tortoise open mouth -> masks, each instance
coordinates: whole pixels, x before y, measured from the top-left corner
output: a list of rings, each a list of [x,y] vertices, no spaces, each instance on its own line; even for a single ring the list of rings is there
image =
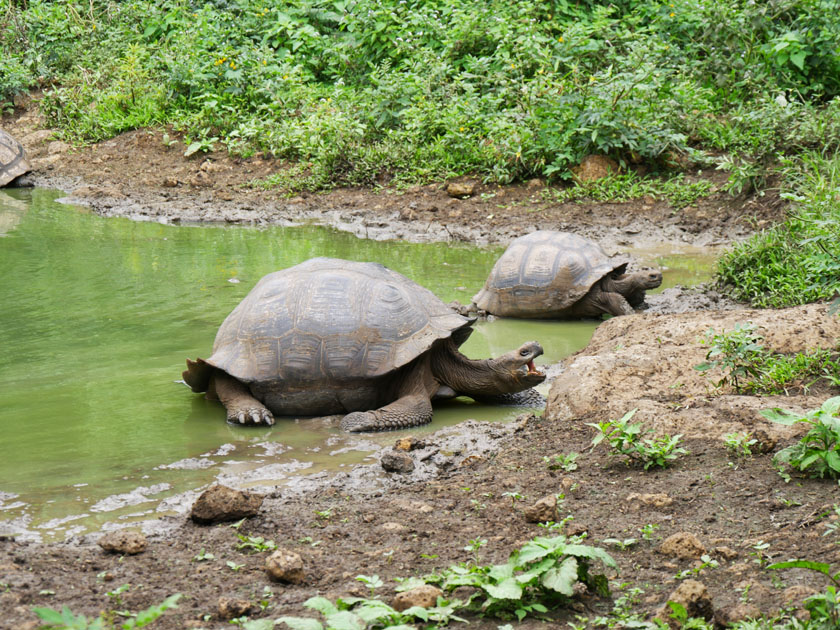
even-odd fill
[[[521,374],[526,375],[532,376],[537,375],[542,375],[545,373],[543,371],[536,367],[532,359],[525,364],[521,366],[518,370]]]

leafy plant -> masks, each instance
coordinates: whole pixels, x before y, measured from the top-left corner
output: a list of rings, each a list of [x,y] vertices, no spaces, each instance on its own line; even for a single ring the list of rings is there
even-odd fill
[[[578,465],[576,461],[579,455],[575,452],[569,452],[571,453],[543,457],[543,461],[546,463],[549,470],[556,470],[561,469],[567,472],[571,472],[577,469]]]
[[[716,560],[712,559],[708,554],[703,554],[700,559],[700,564],[692,568],[680,571],[675,575],[676,579],[680,580],[699,575],[703,570],[709,568],[713,569],[718,568],[719,564]]]
[[[667,467],[673,460],[688,452],[679,446],[681,435],[671,436],[666,434],[655,438],[645,438],[651,431],[642,428],[642,423],[629,423],[638,409],[633,409],[618,420],[610,420],[598,423],[586,423],[598,431],[590,446],[594,449],[605,439],[610,447],[610,455],[619,454],[625,456],[628,462],[637,462],[643,464],[645,471],[652,467]]]
[[[817,630],[836,628],[840,625],[840,571],[832,573],[830,564],[826,563],[803,560],[793,560],[771,564],[765,567],[770,570],[779,570],[796,568],[805,569],[819,573],[826,577],[830,582],[825,592],[812,595],[805,600],[804,607],[809,612],[812,625],[807,627]]]
[[[490,615],[504,618],[515,617],[520,620],[535,612],[546,612],[549,606],[562,605],[573,596],[575,585],[579,583],[602,596],[609,596],[608,580],[604,574],[593,574],[590,569],[593,561],[597,560],[609,568],[617,569],[617,565],[610,555],[602,549],[573,542],[562,536],[548,537],[537,537],[512,554],[506,564],[487,566],[453,566],[436,576],[426,576],[425,581],[437,583],[446,592],[464,585],[479,589],[467,604],[468,608]]]
[[[724,435],[724,441],[728,450],[737,456],[742,457],[750,457],[752,453],[751,447],[758,443],[758,440],[752,437],[750,433],[735,432]]]
[[[762,410],[761,414],[768,419],[779,424],[788,425],[803,423],[810,427],[806,434],[796,443],[778,452],[774,457],[774,461],[800,471],[805,472],[814,477],[840,478],[840,397],[834,397],[825,401],[819,409],[810,411],[803,415],[777,408]]]
[[[241,534],[236,534],[240,541],[236,546],[236,549],[249,551],[251,553],[257,553],[276,550],[277,546],[273,540],[268,540],[262,537],[254,537]]]
[[[756,331],[756,326],[750,322],[745,323],[738,323],[733,331],[716,334],[713,328],[709,330],[704,341],[710,348],[706,355],[706,361],[693,367],[700,372],[718,368],[725,371],[724,376],[714,385],[721,387],[731,382],[736,392],[741,392],[739,378],[743,379],[748,376],[760,377],[760,366],[766,354],[764,349],[760,342],[763,338]]]
[[[737,323],[734,330],[715,333],[714,329],[710,329],[702,343],[709,345],[705,363],[697,364],[694,369],[704,372],[718,368],[724,372],[720,380],[714,383],[718,388],[731,384],[736,393],[768,393],[773,394],[786,393],[794,384],[805,391],[816,381],[824,378],[831,381],[840,366],[832,353],[825,350],[815,350],[809,353],[799,353],[792,355],[774,354],[762,345],[763,337],[758,333],[754,323]]]
[[[382,600],[358,598],[338,599],[335,604],[323,597],[311,597],[303,605],[322,614],[325,619],[325,624],[311,618],[286,616],[280,617],[275,621],[285,624],[294,630],[322,630],[326,629],[337,630],[357,630],[361,628],[378,628],[384,630],[410,630],[415,622],[445,625],[451,620],[466,621],[455,615],[460,601],[451,602],[443,601],[439,598],[437,606],[429,608],[415,606],[399,612]]]
[[[33,607],[33,612],[44,622],[43,627],[58,630],[104,630],[108,627],[115,628],[110,622],[107,627],[104,614],[99,617],[89,619],[83,615],[74,615],[68,607],[64,606],[60,612],[50,608],[42,607]],[[159,604],[150,607],[139,612],[131,618],[118,626],[122,630],[131,630],[144,627],[150,624],[163,614],[166,610],[177,607],[177,602],[183,595],[175,594],[167,598]]]

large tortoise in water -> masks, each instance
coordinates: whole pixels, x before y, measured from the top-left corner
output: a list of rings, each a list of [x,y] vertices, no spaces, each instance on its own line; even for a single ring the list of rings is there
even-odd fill
[[[26,158],[24,150],[21,144],[6,132],[0,129],[0,186],[4,186],[16,178],[30,170],[31,168]]]
[[[457,349],[471,334],[473,321],[455,313],[428,290],[382,265],[318,257],[263,277],[221,325],[209,359],[188,360],[183,379],[196,392],[208,392],[209,398],[218,398],[226,408],[229,423],[273,425],[274,416],[316,416],[345,413],[340,426],[347,431],[381,430],[419,425],[432,421],[432,399],[466,395],[480,400],[527,404],[535,399],[532,387],[544,381],[546,375],[535,368],[533,360],[542,353],[541,345],[532,341],[497,359],[470,360]]]
[[[629,314],[644,302],[645,290],[657,287],[662,283],[662,274],[656,270],[647,270],[630,274],[626,273],[627,261],[610,259],[596,242],[571,233],[544,230],[532,233],[514,240],[493,267],[483,288],[473,299],[477,307],[495,315],[525,318],[554,318],[558,319],[597,318],[604,314],[617,315]]]

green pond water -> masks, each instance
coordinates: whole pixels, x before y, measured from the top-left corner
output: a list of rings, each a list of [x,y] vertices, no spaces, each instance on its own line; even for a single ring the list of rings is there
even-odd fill
[[[338,470],[363,462],[377,445],[392,444],[395,433],[352,437],[321,420],[280,421],[272,428],[245,428],[226,425],[222,406],[191,393],[179,380],[186,357],[207,356],[220,323],[262,275],[316,256],[378,261],[433,290],[442,300],[467,302],[481,286],[502,248],[482,249],[461,245],[366,241],[334,230],[316,226],[262,229],[224,226],[175,226],[101,218],[81,208],[56,202],[60,192],[41,189],[0,189],[0,532],[51,541],[100,527],[105,521],[146,519],[171,509],[166,500],[215,480],[239,475],[253,485],[278,485],[295,475]],[[501,354],[532,338],[539,340],[547,351],[538,363],[552,364],[586,345],[594,329],[594,323],[531,322],[501,319],[479,324],[463,351],[474,359]],[[714,260],[708,253],[664,250],[642,256],[646,262],[665,266],[665,286],[690,285],[708,278]],[[436,408],[433,424],[411,433],[431,432],[468,418],[503,421],[515,417],[522,409],[488,407],[457,400]]]

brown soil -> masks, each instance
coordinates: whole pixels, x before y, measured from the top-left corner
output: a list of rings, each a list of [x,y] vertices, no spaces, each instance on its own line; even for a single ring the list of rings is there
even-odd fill
[[[836,347],[840,323],[822,304],[778,311],[730,310],[638,314],[609,320],[600,326],[589,346],[557,367],[544,417],[523,418],[509,427],[467,422],[456,431],[424,438],[427,447],[410,453],[418,466],[413,473],[387,473],[377,464],[268,495],[258,515],[239,527],[195,525],[184,516],[168,518],[161,529],[150,532],[147,550],[131,557],[108,554],[95,544],[97,533],[64,544],[32,544],[0,539],[0,628],[37,628],[32,606],[67,607],[78,613],[143,609],[174,593],[185,594],[178,608],[165,614],[153,628],[230,628],[218,613],[221,598],[242,598],[255,604],[250,619],[297,615],[318,616],[301,606],[310,596],[343,597],[369,594],[357,575],[379,575],[386,584],[376,592],[390,602],[397,577],[427,574],[473,558],[464,548],[478,537],[488,540],[479,552],[481,563],[499,563],[524,542],[547,531],[524,519],[523,510],[545,496],[563,493],[556,520],[572,515],[566,534],[587,534],[587,543],[608,548],[621,567],[612,584],[643,589],[633,609],[652,616],[681,582],[676,575],[686,570],[707,586],[715,612],[723,617],[744,599],[767,615],[825,585],[804,571],[767,572],[763,567],[768,561],[798,558],[840,563],[838,536],[830,531],[832,505],[838,502],[836,482],[796,477],[786,483],[774,469],[772,453],[792,442],[800,432],[764,421],[757,410],[777,406],[801,410],[815,408],[838,391],[823,382],[776,397],[735,395],[730,389],[714,390],[710,376],[694,370],[706,351],[698,341],[710,327],[719,331],[749,320],[760,326],[769,348],[785,352]],[[773,197],[732,200],[721,193],[676,213],[662,200],[640,200],[625,204],[551,204],[541,182],[503,188],[481,186],[481,193],[465,200],[449,199],[440,183],[403,192],[347,190],[291,198],[250,188],[245,184],[282,166],[262,159],[236,160],[219,153],[187,161],[181,144],[165,148],[159,131],[138,131],[77,151],[37,135],[39,119],[34,110],[2,124],[25,143],[36,171],[29,181],[63,187],[101,213],[170,221],[203,220],[294,222],[316,219],[376,238],[454,239],[499,243],[536,228],[571,229],[615,244],[666,241],[700,244],[729,243],[780,217],[783,210]],[[618,417],[638,407],[637,420],[659,433],[681,434],[687,451],[667,469],[645,471],[608,455],[605,445],[589,450],[595,430],[587,424]],[[302,555],[306,580],[297,586],[269,581],[264,568],[267,553],[249,554],[236,549],[237,533],[267,538]],[[549,611],[550,625],[608,613],[613,603],[584,592],[568,607]],[[725,448],[724,435],[738,431],[754,433],[765,452],[741,458]],[[701,546],[682,545],[686,558],[668,555],[662,541],[678,533],[694,534]],[[579,452],[576,470],[553,470],[543,458]],[[494,629],[505,620],[475,618],[471,627]],[[132,585],[118,603],[106,594],[124,584]],[[650,541],[642,537],[640,527],[658,525]],[[637,540],[622,550],[605,539]],[[720,564],[700,569],[703,552]],[[530,617],[516,627],[544,626]],[[214,554],[213,560],[196,561],[202,551]]]

